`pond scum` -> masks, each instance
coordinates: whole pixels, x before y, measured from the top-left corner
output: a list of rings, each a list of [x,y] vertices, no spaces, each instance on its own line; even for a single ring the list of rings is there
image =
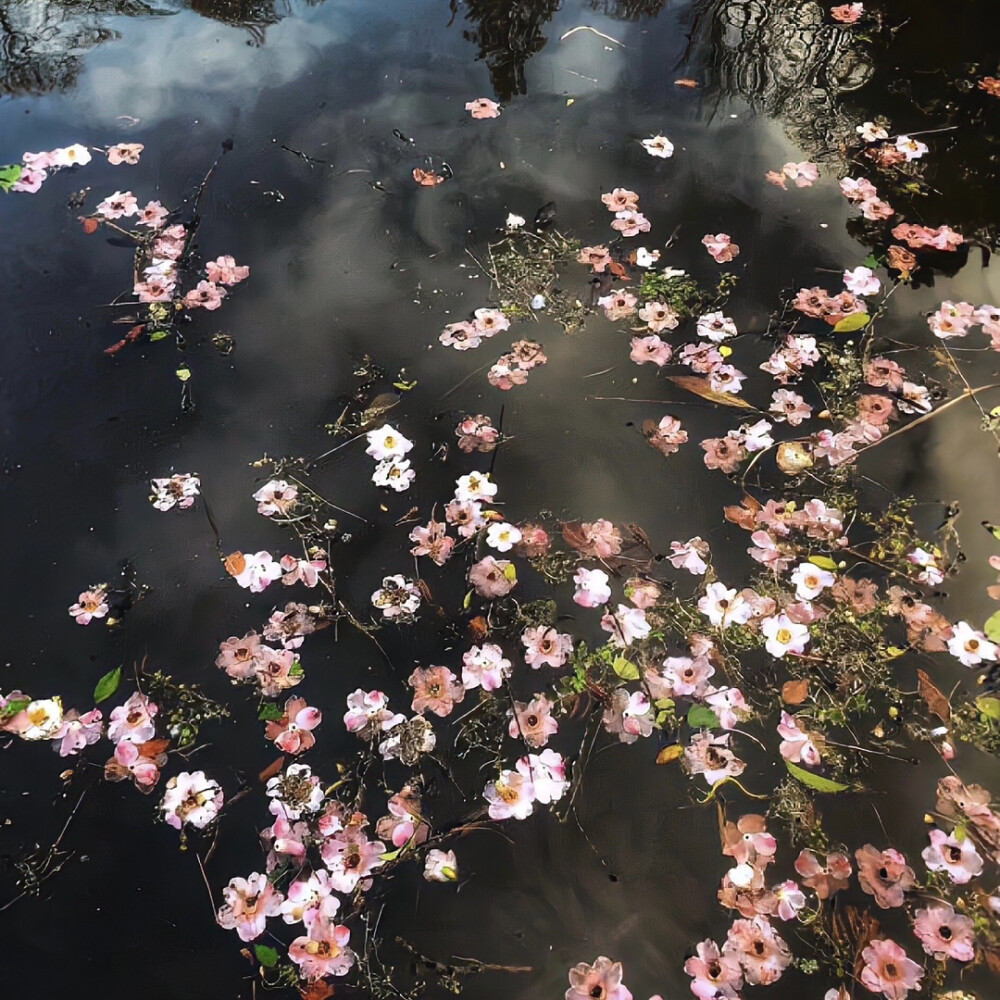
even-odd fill
[[[262,987],[297,989],[310,1000],[329,996],[342,976],[372,997],[415,996],[434,983],[458,994],[469,974],[528,971],[470,959],[437,962],[398,942],[415,961],[416,981],[405,986],[383,956],[377,916],[393,869],[416,864],[430,882],[459,882],[462,837],[545,810],[554,822],[570,821],[595,744],[620,742],[690,775],[691,800],[718,812],[721,854],[732,861],[716,895],[733,920],[724,941],[693,942],[683,967],[698,998],[737,998],[796,970],[813,997],[986,997],[954,987],[957,971],[980,963],[1000,972],[1000,820],[989,791],[952,772],[925,790],[927,843],[918,860],[887,844],[837,842],[823,829],[823,799],[862,791],[872,755],[910,761],[913,746],[928,742],[947,763],[960,760],[962,743],[994,756],[1000,751],[1000,611],[983,624],[948,618],[935,606],[935,590],[963,561],[951,508],[934,538],[917,531],[913,497],[865,507],[856,458],[957,404],[980,406],[984,431],[1000,441],[1000,416],[979,398],[998,386],[970,384],[948,344],[971,334],[1000,351],[1000,307],[947,300],[927,318],[940,381],[903,368],[876,331],[887,300],[923,270],[967,249],[964,237],[948,227],[907,223],[887,200],[919,189],[927,143],[867,121],[844,139],[847,172],[838,186],[862,217],[870,254],[835,289],[804,287],[780,303],[763,334],[742,335],[724,309],[737,284],[728,271],[711,290],[635,242],[650,229],[635,191],[619,187],[603,196],[614,238],[589,244],[511,215],[505,237],[476,258],[493,282],[497,299],[441,331],[441,344],[469,351],[543,310],[574,332],[597,308],[630,333],[630,360],[682,372],[664,377],[710,406],[732,409],[734,428],[694,445],[680,419],[667,412],[646,420],[642,433],[667,460],[681,448],[701,448],[705,466],[741,485],[742,501],[725,509],[760,569],[742,589],[717,576],[708,543],[695,536],[656,553],[641,526],[594,519],[506,521],[502,482],[474,467],[456,478],[454,493],[396,523],[418,571],[387,574],[368,607],[348,607],[337,592],[336,552],[346,539],[338,508],[321,494],[311,475],[322,460],[262,458],[252,498],[260,515],[288,530],[288,552],[219,552],[231,582],[271,604],[242,636],[220,637],[214,664],[258,698],[257,725],[281,756],[253,783],[234,789],[190,765],[200,737],[231,710],[144,662],[130,692],[119,667],[98,680],[90,710],[65,709],[60,698],[15,690],[0,697],[0,729],[28,741],[48,741],[60,756],[101,762],[108,781],[132,781],[202,865],[234,800],[252,794],[260,804],[262,855],[223,885],[215,920],[238,937]],[[138,340],[183,339],[179,323],[193,308],[216,309],[250,271],[226,256],[201,264],[191,248],[203,186],[178,212],[117,190],[80,219],[85,234],[107,226],[136,244],[129,332],[106,349],[113,354]],[[408,628],[427,615],[462,653],[412,671],[407,695],[358,688],[340,705],[310,705],[308,636],[329,626],[359,628],[380,651],[379,630]],[[329,431],[337,437],[365,439],[376,487],[404,493],[416,478],[402,381],[396,398],[357,396]],[[0,171],[5,190],[35,193],[52,170],[84,167],[92,151],[77,145],[32,155]],[[631,1000],[620,963],[601,955],[570,970],[567,1000]],[[539,342],[516,338],[485,376],[500,391],[511,391],[548,360]],[[134,588],[95,584],[68,609],[80,625],[110,625],[125,612]],[[183,517],[203,503],[201,478],[189,472],[152,480],[151,508]],[[456,426],[457,447],[475,465],[505,442],[489,414],[468,414]],[[331,724],[354,734],[358,751],[332,774],[314,774],[306,756]],[[762,410],[741,395],[749,376],[733,363],[744,336],[773,346],[752,384],[771,379],[770,401]],[[65,863],[57,842],[18,861],[20,895],[32,894]],[[437,816],[421,796],[429,774],[444,770],[467,804]],[[573,600],[608,636],[596,648],[560,628],[570,580]],[[821,176],[816,163],[788,163],[765,178],[797,198]],[[969,682],[948,695],[934,682],[935,660],[926,654],[949,654],[968,670]],[[741,758],[755,744],[784,768],[775,788]],[[720,267],[742,252],[728,233],[700,241]],[[592,303],[560,290],[567,273],[591,271]],[[546,599],[521,601],[522,581],[533,573],[554,589]],[[137,162],[142,145],[122,144],[103,151],[114,167]],[[651,157],[673,155],[669,138],[643,140]],[[437,603],[450,579],[465,597],[452,608]],[[482,98],[468,107],[486,121],[502,109]],[[854,883],[868,905],[833,904]],[[833,10],[843,24],[863,16],[860,3]],[[992,100],[996,81],[986,76],[978,86]],[[369,358],[357,374],[374,384]]]

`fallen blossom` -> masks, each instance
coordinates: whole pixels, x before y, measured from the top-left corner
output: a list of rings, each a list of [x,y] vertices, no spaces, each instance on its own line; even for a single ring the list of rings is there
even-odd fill
[[[475,119],[489,119],[499,117],[502,109],[498,103],[488,98],[478,98],[465,104],[465,109],[471,113],[471,117]]]
[[[732,261],[740,252],[740,246],[734,243],[729,235],[724,233],[714,235],[708,234],[701,241],[716,263],[724,263]]]
[[[674,145],[668,138],[662,135],[657,135],[641,141],[642,145],[651,156],[662,158],[668,158],[672,156],[674,151]]]
[[[374,607],[380,609],[385,618],[391,618],[414,614],[420,606],[422,598],[419,588],[411,581],[399,574],[384,577],[382,581],[382,587],[373,594],[371,600]]]
[[[213,780],[206,778],[204,771],[182,772],[169,779],[165,787],[164,797],[159,807],[167,824],[179,830],[186,825],[202,830],[215,819],[223,805],[224,797],[221,787]]]
[[[112,165],[118,165],[123,163],[131,165],[137,164],[145,145],[139,143],[119,143],[112,146],[107,149],[107,156],[108,162]]]
[[[80,593],[76,603],[69,608],[68,612],[79,625],[87,625],[94,619],[104,618],[110,609],[107,600],[107,588],[102,585]]]

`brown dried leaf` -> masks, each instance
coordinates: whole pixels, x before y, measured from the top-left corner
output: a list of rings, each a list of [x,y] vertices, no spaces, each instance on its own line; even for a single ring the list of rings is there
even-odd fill
[[[478,643],[489,634],[489,627],[486,618],[480,615],[475,617],[468,623],[467,630],[470,637],[474,642]]]
[[[689,78],[681,78],[674,81],[674,85],[688,89],[696,89],[699,85],[695,79]]]
[[[815,465],[810,451],[803,443],[795,441],[786,441],[779,444],[776,456],[776,464],[781,471],[788,475],[795,475]]]
[[[735,408],[754,410],[757,409],[740,397],[730,393],[719,392],[711,388],[707,379],[699,376],[677,375],[668,377],[671,382],[699,397],[716,404]]]
[[[447,179],[442,175],[438,174],[432,170],[424,170],[420,168],[414,168],[412,174],[415,181],[422,186],[435,186],[442,183]]]
[[[87,217],[81,219],[83,232],[88,235],[94,234],[99,228],[99,224],[98,219]]]
[[[950,717],[950,703],[947,697],[934,685],[929,676],[923,669],[917,669],[918,683],[918,693],[925,702],[930,712],[946,723]]]
[[[785,703],[789,705],[801,705],[806,699],[808,695],[809,685],[808,679],[798,679],[786,681],[782,688],[782,698]]]
[[[164,753],[170,745],[171,740],[168,738],[150,739],[139,746],[139,751],[142,756],[154,758]]]
[[[665,747],[659,751],[655,760],[656,764],[663,765],[671,763],[683,756],[685,747],[681,744],[673,744]]]
[[[564,540],[573,548],[578,551],[582,551],[590,547],[591,543],[582,530],[582,522],[575,521],[562,523],[562,532]]]
[[[246,560],[242,552],[236,551],[225,557],[224,563],[224,567],[227,573],[234,577],[238,576],[244,571],[246,564]]]
[[[265,784],[271,778],[277,775],[283,768],[285,761],[285,756],[280,756],[266,768],[259,773],[258,778],[261,784]]]
[[[620,278],[627,281],[630,280],[630,276],[623,265],[617,261],[610,261],[607,265],[607,269]]]

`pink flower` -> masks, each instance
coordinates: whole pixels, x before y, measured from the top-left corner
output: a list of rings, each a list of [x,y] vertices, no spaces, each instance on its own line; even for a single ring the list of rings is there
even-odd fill
[[[109,611],[106,588],[102,586],[94,589],[85,591],[80,594],[77,602],[68,609],[69,613],[79,625],[86,625],[95,618],[99,619],[105,617]]]
[[[729,776],[738,776],[746,767],[745,763],[737,758],[728,748],[730,733],[724,733],[714,738],[710,733],[702,731],[694,734],[684,754],[686,767],[691,774],[702,774],[710,788],[723,778]]]
[[[475,645],[463,655],[463,663],[462,682],[467,691],[480,686],[487,691],[497,690],[511,673],[511,662],[503,656],[502,648],[492,643],[486,643],[481,647]]]
[[[200,281],[195,288],[191,290],[184,296],[183,303],[186,308],[193,308],[202,307],[211,311],[219,308],[226,293],[225,288],[221,287],[210,281]]]
[[[273,611],[263,629],[263,637],[269,641],[278,642],[286,649],[295,649],[302,645],[305,636],[317,630],[317,619],[310,612],[306,605],[298,602],[288,602],[283,610]]]
[[[682,428],[679,418],[669,415],[664,415],[657,426],[650,421],[648,426],[644,424],[643,432],[652,446],[667,456],[678,451],[680,446],[688,441],[688,432]]]
[[[715,673],[715,668],[706,657],[667,657],[664,661],[662,670],[656,675],[647,669],[646,677],[652,694],[655,698],[667,697],[671,698],[690,697],[700,699],[707,688],[709,680]]]
[[[602,724],[609,733],[616,734],[621,742],[629,744],[634,743],[640,736],[646,738],[651,735],[655,723],[656,711],[644,691],[631,692],[622,687],[615,690],[612,694],[610,703],[602,714]]]
[[[735,473],[739,468],[740,463],[748,457],[747,450],[736,435],[731,432],[724,438],[709,438],[700,442],[701,448],[705,451],[704,462],[705,466],[710,469],[718,469],[725,473]]]
[[[712,342],[701,342],[696,344],[688,344],[683,347],[679,360],[682,364],[686,364],[694,371],[701,374],[706,374],[712,372],[720,365],[724,363],[724,359]]]
[[[99,709],[94,709],[81,716],[73,709],[65,714],[58,728],[50,737],[53,742],[53,748],[62,757],[78,754],[79,750],[98,741],[103,733],[102,714]]]
[[[863,3],[857,2],[845,4],[831,8],[830,12],[833,19],[841,23],[848,24],[852,24],[858,21],[864,13],[864,8]]]
[[[461,702],[465,697],[466,689],[451,670],[442,666],[432,666],[428,668],[416,668],[407,681],[415,689],[411,708],[415,713],[424,714],[427,710],[441,717],[449,715],[456,704]]]
[[[696,956],[688,959],[684,965],[684,972],[693,978],[691,985],[691,992],[701,1000],[738,1000],[738,991],[743,985],[742,971],[738,960],[733,953],[721,953],[717,944],[712,939],[707,939],[696,946]]]
[[[675,329],[680,324],[680,316],[672,307],[658,301],[652,301],[646,303],[638,312],[639,319],[646,323],[648,329],[653,333],[660,333],[665,330]]]
[[[459,439],[458,446],[465,453],[479,452],[488,453],[495,449],[499,440],[499,430],[492,426],[491,417],[480,414],[473,417],[467,417],[460,422],[455,432]]]
[[[446,534],[446,524],[434,521],[433,517],[426,526],[419,526],[410,531],[409,539],[417,544],[410,550],[412,555],[419,556],[427,556],[437,565],[442,566],[450,557],[456,541]]]
[[[975,931],[972,919],[966,916],[956,914],[952,906],[943,902],[931,901],[926,908],[917,909],[915,913],[914,932],[922,944],[924,951],[939,962],[949,958],[964,962],[972,961],[975,956]]]
[[[113,220],[138,214],[139,210],[137,200],[130,192],[124,192],[117,191],[97,205],[95,212],[105,218]]]
[[[254,873],[247,879],[233,878],[223,892],[224,903],[217,913],[217,924],[226,929],[236,929],[241,940],[250,943],[264,933],[267,917],[279,915],[283,896],[268,880],[266,875]]]
[[[508,391],[516,385],[522,385],[526,383],[528,376],[528,372],[516,364],[516,359],[510,354],[502,355],[487,373],[487,379],[490,384],[503,391]]]
[[[746,377],[744,373],[731,365],[724,364],[715,368],[708,376],[709,387],[715,392],[738,394],[741,390],[742,384]]]
[[[234,575],[235,582],[244,589],[249,589],[251,593],[261,593],[275,580],[282,576],[282,569],[279,563],[273,560],[269,552],[261,551],[253,554],[243,556],[243,567],[240,572]]]
[[[261,694],[266,697],[277,697],[284,691],[300,683],[304,675],[300,662],[296,658],[294,651],[290,649],[276,650],[268,646],[260,646],[261,659],[257,662],[254,676],[260,687]]]
[[[592,246],[582,248],[577,258],[578,262],[591,266],[595,273],[603,273],[607,267],[612,261],[608,248],[604,246]]]
[[[543,804],[549,804],[560,800],[571,783],[566,777],[566,765],[561,755],[552,749],[545,749],[539,754],[529,754],[518,759],[516,766],[518,772],[530,781],[533,789],[534,800]]]
[[[530,780],[518,771],[510,770],[503,770],[495,781],[488,783],[484,791],[484,796],[489,804],[488,813],[491,819],[500,820],[509,818],[524,819],[533,812],[534,788]]]
[[[139,210],[139,214],[138,223],[152,228],[158,229],[170,213],[159,201],[149,201],[145,207]]]
[[[901,224],[892,229],[892,235],[908,244],[911,248],[930,248],[948,251],[954,251],[965,242],[962,235],[953,231],[947,226],[932,228],[920,225],[906,224]]]
[[[806,906],[806,898],[794,881],[787,880],[774,887],[772,891],[778,902],[777,915],[780,919],[786,921],[796,919],[797,915]]]
[[[611,590],[609,586],[609,577],[604,571],[597,569],[592,570],[581,567],[575,572],[574,581],[576,588],[573,597],[574,602],[583,607],[590,608],[595,608],[607,603],[611,597]]]
[[[439,337],[439,342],[445,346],[450,346],[457,350],[462,351],[479,347],[482,342],[482,334],[472,322],[460,321],[445,326]]]
[[[405,721],[405,715],[391,713],[388,708],[388,698],[383,692],[375,690],[367,692],[359,688],[347,697],[348,710],[344,717],[345,726],[349,732],[354,733],[363,739],[370,739],[380,732],[386,732]]]
[[[974,307],[969,303],[963,301],[957,303],[949,301],[943,301],[936,312],[932,313],[928,318],[928,325],[932,332],[940,339],[946,339],[965,336],[975,321],[974,314]]]
[[[114,708],[111,713],[107,733],[108,739],[115,743],[126,741],[139,745],[151,740],[155,734],[155,724],[152,720],[158,712],[158,706],[140,692],[134,692],[124,705]]]
[[[203,771],[190,772],[182,772],[170,779],[167,783],[160,807],[164,814],[164,822],[178,830],[186,824],[201,830],[215,819],[223,805],[224,798],[222,790],[216,781],[207,778]]]
[[[847,289],[854,294],[862,296],[879,294],[881,283],[869,267],[860,266],[850,270],[845,270],[843,276],[844,282]]]
[[[126,739],[116,745],[113,758],[105,764],[105,779],[115,781],[123,780],[131,775],[138,790],[146,794],[150,793],[159,780],[161,767],[167,762],[167,756],[163,752],[150,757],[143,753],[142,747]]]
[[[510,322],[500,309],[488,308],[475,309],[473,325],[480,336],[488,338],[506,330],[510,327]]]
[[[910,990],[918,990],[924,969],[907,957],[905,952],[897,943],[890,939],[875,939],[862,952],[862,959],[865,963],[860,975],[861,983],[874,994],[880,992],[889,1000],[904,1000]]]
[[[175,281],[162,277],[152,276],[147,281],[134,283],[133,292],[141,303],[167,302],[171,301],[173,292],[176,286]]]
[[[242,638],[231,637],[220,644],[220,651],[214,663],[223,670],[235,681],[248,680],[253,677],[263,661],[260,638],[255,632],[251,631]]]
[[[598,305],[604,309],[606,317],[610,320],[615,321],[629,317],[634,313],[637,302],[637,297],[625,291],[618,291],[598,298]]]
[[[281,558],[279,564],[284,573],[282,577],[282,583],[287,586],[301,581],[306,587],[311,588],[317,586],[319,579],[319,573],[327,569],[327,562],[322,559],[306,560],[297,558],[291,555],[286,555]]]
[[[165,228],[153,243],[152,253],[154,258],[177,261],[183,254],[187,240],[187,233],[185,227],[179,223]]]
[[[515,701],[511,713],[512,717],[508,727],[509,736],[515,739],[521,739],[531,748],[540,748],[547,744],[550,736],[558,731],[558,721],[551,716],[553,704],[544,694],[538,694],[529,703]]]
[[[381,818],[376,825],[376,836],[390,840],[397,849],[408,845],[415,846],[427,840],[431,828],[422,818],[419,792],[413,786],[407,785],[390,798],[387,806],[389,815]]]
[[[954,884],[967,884],[973,876],[981,874],[983,867],[983,859],[978,853],[972,840],[967,836],[960,841],[953,835],[936,828],[929,831],[930,846],[922,851],[922,856],[928,869],[932,871],[945,870]]]
[[[877,198],[877,189],[865,178],[854,179],[846,176],[839,181],[839,187],[845,198],[852,203],[856,203]]]
[[[616,613],[607,612],[601,619],[601,628],[610,633],[612,645],[621,648],[628,647],[637,639],[643,639],[648,635],[651,629],[644,610],[636,607],[630,608],[622,604],[618,604]]]
[[[705,560],[710,557],[709,545],[699,535],[685,542],[673,541],[671,545],[672,555],[667,557],[675,569],[685,569],[693,575],[702,575],[706,573],[708,567]]]
[[[312,732],[322,721],[322,714],[318,709],[307,705],[304,698],[290,698],[286,701],[284,713],[280,719],[268,721],[265,732],[266,738],[273,741],[283,753],[295,755],[310,749],[316,742]]]
[[[895,392],[901,391],[904,383],[905,370],[894,361],[881,357],[877,357],[870,360],[865,366],[865,380],[867,384],[877,388],[887,388]]]
[[[810,187],[819,177],[819,169],[817,164],[809,161],[789,162],[784,164],[781,172],[783,176],[793,180],[798,188]]]
[[[17,181],[11,185],[11,191],[21,193],[37,193],[43,183],[47,177],[47,171],[39,167],[24,166]]]
[[[632,994],[621,982],[623,973],[621,963],[612,961],[604,956],[599,956],[593,964],[579,963],[569,971],[570,988],[565,992],[565,1000],[621,1000],[632,1000]]]
[[[572,635],[565,633],[559,633],[555,628],[539,626],[526,628],[522,636],[522,642],[526,648],[524,654],[525,662],[535,670],[546,665],[556,668],[563,666],[573,649]]]
[[[231,255],[225,255],[217,258],[213,261],[206,262],[206,272],[209,282],[229,286],[234,285],[246,279],[249,275],[249,266],[238,266]]]
[[[620,211],[632,210],[638,211],[638,193],[619,187],[615,187],[611,193],[602,194],[601,200],[610,211],[616,213]]]
[[[345,893],[353,892],[361,880],[383,865],[382,856],[385,852],[385,845],[380,841],[369,841],[357,828],[348,828],[338,835],[327,840],[321,849],[321,855],[330,875],[330,883],[337,891]]]
[[[697,322],[697,330],[698,336],[719,344],[724,340],[737,335],[738,331],[732,318],[725,316],[720,310],[699,316]],[[719,366],[714,364],[711,371],[717,371]]]
[[[108,148],[107,153],[108,162],[112,165],[118,165],[123,163],[134,165],[138,163],[140,155],[144,148],[144,145],[139,143],[119,143]]]
[[[647,609],[655,605],[662,595],[662,588],[651,580],[645,580],[639,577],[633,577],[626,581],[624,592],[626,597],[638,608]]]
[[[478,98],[465,104],[465,110],[469,111],[473,119],[489,119],[499,117],[502,109],[499,104],[488,98]]]
[[[796,763],[803,763],[809,766],[815,766],[821,763],[821,754],[810,734],[801,728],[795,719],[786,712],[782,711],[781,722],[776,729],[782,738],[779,748],[779,752],[784,759]]]
[[[515,566],[509,560],[498,560],[491,556],[487,556],[470,567],[468,578],[469,582],[480,596],[490,599],[502,597],[511,591],[517,582]]]
[[[905,892],[914,886],[916,882],[914,872],[906,863],[904,856],[892,847],[880,852],[869,843],[855,852],[858,868],[858,878],[863,890],[874,896],[877,904],[884,909],[902,906]]]
[[[651,224],[642,213],[631,209],[615,212],[615,219],[610,226],[621,233],[623,237],[634,237],[640,233],[649,232],[651,228]]]
[[[290,945],[288,951],[289,958],[299,966],[301,976],[308,982],[314,982],[328,976],[345,976],[354,965],[356,954],[347,946],[351,933],[346,926],[329,921],[314,921],[309,926],[309,935],[297,937]]]
[[[447,504],[445,508],[446,523],[457,525],[457,533],[462,537],[469,538],[476,534],[479,529],[485,525],[486,521],[481,512],[481,503],[471,500],[455,500]]]
[[[740,252],[740,247],[732,241],[732,237],[724,233],[705,235],[701,241],[709,253],[717,263],[724,263],[732,261]]]
[[[816,855],[810,850],[802,850],[794,865],[796,871],[803,879],[803,884],[813,889],[821,901],[841,890],[847,888],[852,869],[849,859],[842,853],[834,852],[827,855],[825,865],[821,865]]]
[[[729,931],[722,953],[734,955],[741,965],[747,985],[770,985],[780,978],[784,969],[791,963],[792,957],[787,945],[764,916],[756,916],[751,920],[739,919],[735,921]]]
[[[634,337],[631,341],[631,348],[630,359],[638,364],[643,364],[649,362],[661,367],[669,363],[672,355],[672,349],[669,344],[664,343],[658,335],[653,334],[642,337]]]

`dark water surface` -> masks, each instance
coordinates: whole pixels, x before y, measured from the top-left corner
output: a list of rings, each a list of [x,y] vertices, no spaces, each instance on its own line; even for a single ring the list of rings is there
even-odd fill
[[[437,344],[440,327],[491,301],[488,279],[465,251],[481,252],[510,210],[527,217],[554,198],[560,230],[594,244],[610,236],[600,194],[620,185],[637,190],[654,230],[636,243],[661,247],[677,225],[681,235],[662,261],[714,284],[719,270],[698,244],[704,232],[729,232],[745,249],[733,266],[742,281],[728,308],[741,331],[763,331],[782,290],[823,282],[820,270],[858,266],[868,251],[845,227],[852,213],[836,188],[835,138],[880,112],[902,131],[942,125],[950,112],[913,90],[925,70],[956,72],[995,49],[997,18],[991,3],[909,4],[914,22],[881,59],[812,3],[448,3],[428,0],[258,4],[67,4],[6,2],[0,51],[0,162],[68,143],[144,142],[138,166],[98,164],[52,177],[37,195],[3,198],[2,504],[7,542],[2,692],[18,687],[86,710],[96,678],[120,663],[149,662],[228,701],[234,716],[205,730],[211,746],[192,760],[230,788],[274,759],[255,722],[256,702],[212,666],[219,640],[260,626],[275,594],[250,595],[225,578],[202,506],[181,516],[159,515],[147,501],[150,477],[198,471],[226,551],[287,548],[284,534],[254,512],[260,456],[319,454],[363,354],[417,382],[390,420],[414,441],[418,483],[407,495],[378,496],[362,446],[345,448],[317,474],[317,485],[334,503],[368,517],[337,557],[340,595],[362,615],[383,574],[413,570],[401,516],[449,495],[455,477],[485,464],[454,449],[454,426],[462,413],[490,413],[512,439],[498,453],[494,472],[512,522],[548,509],[560,517],[641,523],[660,552],[674,539],[707,538],[724,581],[748,572],[744,534],[722,520],[721,505],[738,501],[738,487],[705,472],[694,444],[664,462],[636,428],[670,410],[685,418],[693,442],[733,427],[732,414],[697,405],[629,357],[626,334],[597,314],[570,337],[543,314],[515,331],[543,342],[550,362],[509,394],[488,386],[484,371],[507,344],[459,354]],[[544,813],[458,843],[465,884],[460,891],[422,881],[417,865],[396,872],[384,924],[430,954],[534,967],[529,975],[488,974],[467,984],[467,996],[561,997],[569,966],[605,953],[623,961],[636,998],[690,996],[682,960],[693,942],[724,934],[728,919],[713,897],[727,862],[718,852],[715,811],[691,807],[683,772],[653,765],[653,748],[613,745],[592,759],[578,804],[585,833]],[[250,997],[249,971],[234,934],[216,928],[198,867],[144,799],[125,783],[92,789],[62,844],[77,857],[33,896],[0,913],[5,942],[2,992],[55,987],[115,998]],[[108,358],[102,350],[122,335],[107,304],[130,285],[132,251],[83,234],[66,200],[84,185],[99,197],[123,187],[172,207],[191,194],[227,139],[233,142],[206,191],[198,243],[206,260],[229,252],[252,273],[217,313],[197,312],[185,330],[194,409],[182,410],[176,346],[140,343]],[[886,447],[862,470],[890,491],[911,492],[924,502],[961,498],[966,521],[1000,520],[992,439],[978,431],[978,413],[960,407]],[[380,635],[394,666],[390,671],[373,644],[349,628],[316,634],[302,648],[308,679],[300,691],[327,714],[309,763],[327,777],[356,745],[338,724],[347,693],[379,686],[401,707],[414,660],[439,662],[433,625]],[[891,843],[915,859],[926,842],[921,820],[945,765],[928,747],[921,768],[878,768],[869,778],[875,795],[829,808],[827,827],[850,844]],[[58,836],[78,793],[62,793],[61,761],[48,747],[15,742],[0,759],[0,850],[13,854]],[[922,221],[972,230],[997,220],[996,164],[977,158],[978,127],[943,136],[932,148],[939,172]],[[924,313],[944,299],[999,300],[1000,280],[975,251],[955,275],[895,295],[884,335],[926,344]],[[208,873],[213,892],[263,863],[256,835],[268,816],[259,790],[228,810]],[[150,590],[118,630],[77,627],[65,609],[88,583],[113,579],[126,561]],[[980,622],[990,613],[986,559],[974,558],[949,588],[957,616]],[[820,160],[824,178],[811,190],[783,192],[763,182],[765,171],[806,158]],[[428,155],[449,163],[455,178],[435,189],[417,188],[409,174]],[[830,983],[790,972],[773,997],[821,997]],[[471,121],[464,101],[496,95],[505,111],[497,121]],[[995,782],[995,766],[966,748],[962,777]],[[672,159],[651,159],[637,140],[662,132],[677,145]],[[752,373],[770,346],[739,342],[735,362]],[[750,378],[748,399],[766,402],[771,380]],[[13,872],[4,872],[0,904],[17,894]],[[217,331],[235,338],[230,356],[211,345]],[[979,382],[993,381],[996,354],[987,355]],[[622,44],[585,32],[559,37],[585,23]],[[443,441],[453,445],[446,464],[431,459]],[[598,400],[598,396],[664,400],[660,404]],[[566,275],[586,295],[584,268]],[[696,91],[673,85],[682,76],[699,80]],[[525,595],[546,593],[535,577]]]

